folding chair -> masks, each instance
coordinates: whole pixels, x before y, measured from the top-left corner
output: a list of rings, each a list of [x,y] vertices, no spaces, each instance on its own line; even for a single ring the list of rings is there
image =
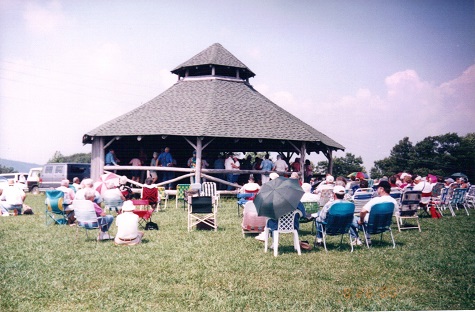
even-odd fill
[[[167,191],[166,193],[165,187],[157,187],[158,192],[160,196],[160,200],[158,204],[158,208],[160,209],[166,209],[169,197]],[[162,207],[162,201],[165,201],[163,208]]]
[[[449,201],[449,205],[453,212],[453,207],[455,207],[458,211],[458,206],[461,205],[463,206],[465,210],[467,215],[469,215],[469,213],[467,207],[466,200],[465,196],[468,190],[467,188],[457,188],[453,190],[453,193]]]
[[[195,226],[201,223],[212,228],[217,232],[217,206],[213,202],[212,198],[210,196],[190,197],[188,203],[188,231],[190,232],[193,226]]]
[[[389,232],[393,243],[393,248],[395,248],[395,243],[391,228],[392,219],[395,207],[393,203],[385,202],[387,203],[380,203],[372,206],[371,210],[369,214],[369,218],[367,223],[363,224],[362,228],[364,233],[366,244],[368,248],[370,247],[367,235],[368,234],[372,235],[377,234],[382,234],[380,239],[382,242],[382,236],[384,232]]]
[[[74,210],[76,221],[77,228],[76,233],[76,240],[78,236],[79,228],[83,228],[86,233],[86,240],[89,239],[88,231],[93,230],[97,230],[102,231],[101,228],[106,222],[106,217],[97,217],[93,202],[88,200],[75,200],[73,203]],[[109,234],[109,231],[104,232]]]
[[[151,208],[154,209],[155,209],[158,204],[159,200],[159,195],[158,188],[156,187],[152,187],[144,186],[141,190],[141,198],[142,200],[146,200],[148,201]]]
[[[452,216],[455,217],[455,214],[452,208],[449,204],[450,199],[453,193],[453,189],[451,188],[443,188],[442,190],[441,188],[440,198],[435,203],[440,212],[443,209],[449,209],[449,212],[450,210]]]
[[[104,209],[110,213],[112,210],[113,208],[118,214],[121,209],[123,204],[123,200],[121,199],[112,199],[104,198]]]
[[[396,212],[395,215],[399,232],[401,232],[401,230],[417,228],[421,231],[418,214],[417,214],[422,195],[421,191],[414,191],[404,191],[402,194],[400,203],[399,208]],[[409,219],[415,219],[417,224],[412,225],[404,224],[404,221]],[[370,214],[371,216],[372,209]]]
[[[177,184],[176,191],[176,208],[178,208],[178,201],[182,200],[183,202],[183,206],[185,209],[185,192],[189,190],[190,188],[190,184]]]
[[[278,219],[278,225],[277,230],[274,230],[272,234],[273,236],[273,244],[274,256],[277,257],[278,253],[279,238],[279,234],[283,234],[288,233],[293,234],[293,239],[294,249],[297,250],[298,255],[301,255],[301,251],[299,238],[297,229],[295,229],[294,225],[294,221],[297,214],[302,215],[301,211],[297,209],[283,216]],[[265,235],[265,244],[264,249],[266,253],[268,249],[269,229],[266,224],[264,231]]]
[[[45,201],[46,207],[45,215],[46,217],[45,224],[48,225],[52,223],[58,224],[62,225],[67,224],[67,217],[63,207],[64,193],[59,190],[48,190],[45,192],[46,196],[46,203]]]
[[[371,188],[362,188],[355,190],[355,191],[352,197],[352,200],[355,205],[355,213],[359,213],[362,209],[365,204],[371,200],[374,196],[375,191]]]
[[[264,231],[268,217],[258,216],[256,208],[253,201],[248,201],[244,204],[243,213],[243,218],[241,226],[242,230],[243,238],[246,234],[253,233],[260,233]]]
[[[321,232],[324,246],[326,252],[328,252],[326,245],[326,236],[336,236],[341,235],[340,246],[341,246],[343,239],[344,234],[348,234],[350,247],[351,247],[351,252],[353,252],[353,246],[351,240],[350,232],[350,228],[354,218],[355,205],[350,202],[341,202],[339,203],[334,203],[330,208],[327,214],[325,221],[316,221],[317,226],[316,227],[317,232]],[[316,245],[317,236],[315,239],[315,243]]]
[[[312,222],[312,226],[311,235],[312,233],[313,235],[315,226],[315,221],[314,223],[315,218],[311,216],[313,214],[318,212],[319,210],[319,203],[317,202],[302,202],[306,212],[306,217],[301,217],[299,221],[299,223],[305,223]]]
[[[220,198],[219,194],[217,192],[217,187],[215,182],[203,182],[201,188],[201,196],[211,196],[213,200],[216,204],[216,206],[219,206],[219,202]]]
[[[472,185],[468,190],[466,196],[466,203],[472,205],[475,209],[475,185]]]
[[[134,209],[133,213],[139,216],[139,225],[141,225],[144,229],[145,227],[147,222],[150,222],[152,217],[153,211],[150,206],[148,200],[140,199],[142,200],[132,200],[133,205],[135,206],[135,211]]]

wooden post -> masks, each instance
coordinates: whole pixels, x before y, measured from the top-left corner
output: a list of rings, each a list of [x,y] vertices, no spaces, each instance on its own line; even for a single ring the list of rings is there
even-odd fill
[[[332,151],[333,150],[329,149],[328,156],[328,161],[329,165],[328,167],[328,171],[332,176],[333,164]]]
[[[300,171],[301,181],[304,182],[305,182],[305,166],[306,148],[306,143],[304,142],[303,141],[301,146],[300,153]]]
[[[197,137],[196,152],[196,164],[195,171],[195,183],[201,183],[201,178],[202,158],[202,139],[199,137]]]
[[[105,155],[104,150],[104,138],[102,137],[94,137],[94,140],[92,141],[91,162],[91,178],[95,181],[97,181],[103,172],[104,164],[104,159]]]

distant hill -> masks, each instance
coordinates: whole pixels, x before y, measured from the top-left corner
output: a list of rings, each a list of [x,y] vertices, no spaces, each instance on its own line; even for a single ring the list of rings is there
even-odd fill
[[[14,171],[19,172],[29,172],[29,169],[36,167],[42,167],[42,165],[17,161],[9,160],[0,158],[0,166],[9,167],[10,167],[14,168]]]

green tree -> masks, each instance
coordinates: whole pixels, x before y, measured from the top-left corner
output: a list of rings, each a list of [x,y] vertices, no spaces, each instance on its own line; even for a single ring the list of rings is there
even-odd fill
[[[1,165],[0,168],[0,173],[11,173],[15,172],[14,168],[12,167],[8,167]]]
[[[353,154],[347,152],[344,157],[333,157],[333,173],[332,171],[333,176],[345,176],[345,177],[349,174],[353,172],[366,171],[363,165],[363,161],[361,157],[357,157]],[[318,164],[318,171],[322,173],[327,171],[328,165],[328,161],[319,161]]]
[[[68,156],[64,156],[60,151],[56,151],[52,158],[47,162],[52,163],[90,163],[91,161],[91,153],[78,153]]]

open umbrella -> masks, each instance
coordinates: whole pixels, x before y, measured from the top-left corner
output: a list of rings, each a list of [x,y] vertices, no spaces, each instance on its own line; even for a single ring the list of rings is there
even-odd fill
[[[354,172],[350,174],[346,177],[350,177],[355,176],[355,178],[362,179],[367,179],[369,178],[367,174],[362,172]]]
[[[451,175],[451,177],[455,179],[457,178],[464,177],[462,178],[467,178],[467,175],[464,174],[460,172],[458,172]]]
[[[102,175],[101,175],[98,181],[94,183],[94,189],[98,191],[102,196],[107,189],[107,183],[109,183],[109,181],[113,181],[115,186],[119,186],[119,184],[120,176],[114,173],[107,173]]]
[[[281,177],[275,179],[263,184],[259,192],[254,199],[254,204],[257,210],[258,216],[265,216],[276,220],[282,216],[296,209],[304,192],[297,179],[293,179]]]

